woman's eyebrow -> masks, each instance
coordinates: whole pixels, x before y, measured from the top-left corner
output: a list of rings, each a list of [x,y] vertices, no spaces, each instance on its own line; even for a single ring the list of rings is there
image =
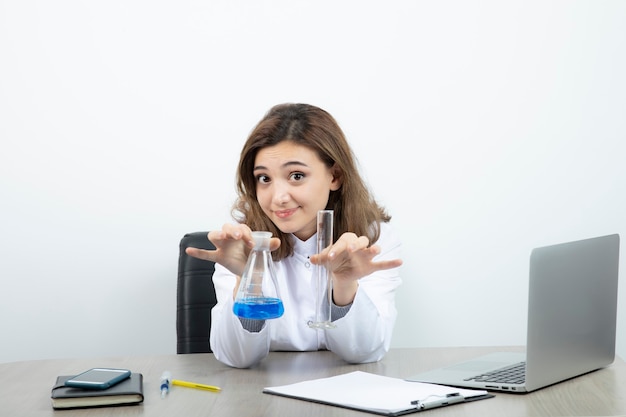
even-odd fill
[[[308,165],[303,162],[299,161],[288,161],[281,166],[283,167],[298,166],[302,166],[307,167]]]
[[[284,163],[281,167],[284,168],[294,166],[300,166],[307,167],[308,165],[303,162],[299,161],[289,161]],[[253,168],[253,171],[263,170],[267,170],[267,167],[266,167],[262,165],[258,165]]]

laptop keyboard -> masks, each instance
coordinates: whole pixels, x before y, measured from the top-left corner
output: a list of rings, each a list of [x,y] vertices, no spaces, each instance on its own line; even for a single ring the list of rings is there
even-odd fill
[[[465,379],[467,381],[513,384],[523,384],[525,380],[525,361],[520,363],[492,371],[469,378]]]

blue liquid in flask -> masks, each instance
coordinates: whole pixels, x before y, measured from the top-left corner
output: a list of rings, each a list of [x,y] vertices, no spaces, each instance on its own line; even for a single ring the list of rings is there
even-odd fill
[[[233,307],[233,312],[238,316],[244,318],[261,320],[277,318],[283,315],[284,311],[284,307],[282,302],[279,298],[267,297],[252,297],[250,298],[246,298],[236,301]]]

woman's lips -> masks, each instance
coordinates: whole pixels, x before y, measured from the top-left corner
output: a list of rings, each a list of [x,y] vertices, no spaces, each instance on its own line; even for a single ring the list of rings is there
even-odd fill
[[[279,210],[274,211],[274,213],[277,217],[282,219],[290,217],[291,215],[297,211],[297,208],[293,208],[295,209]]]

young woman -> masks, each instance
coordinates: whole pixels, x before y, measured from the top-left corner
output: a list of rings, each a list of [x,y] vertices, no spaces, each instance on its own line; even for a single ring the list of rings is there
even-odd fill
[[[381,360],[388,350],[396,317],[395,292],[401,281],[399,274],[401,244],[389,224],[390,216],[373,198],[358,171],[353,153],[335,119],[323,109],[306,104],[282,104],[272,108],[252,131],[241,152],[237,178],[238,199],[233,209],[236,222],[209,233],[208,237],[217,249],[209,251],[193,248],[186,249],[189,255],[217,262],[213,279],[219,303],[213,308],[210,345],[217,359],[230,366],[244,368],[258,363],[271,351],[309,351],[329,349],[351,364]],[[249,252],[254,245],[250,231],[272,231],[271,246],[284,313],[280,318],[265,321],[242,319],[233,313],[234,299]],[[316,310],[314,265],[323,265],[330,271],[333,285],[331,315],[335,328],[323,330],[312,329],[306,324],[314,319]],[[334,210],[334,244],[320,255],[316,253],[317,211],[325,209]]]

